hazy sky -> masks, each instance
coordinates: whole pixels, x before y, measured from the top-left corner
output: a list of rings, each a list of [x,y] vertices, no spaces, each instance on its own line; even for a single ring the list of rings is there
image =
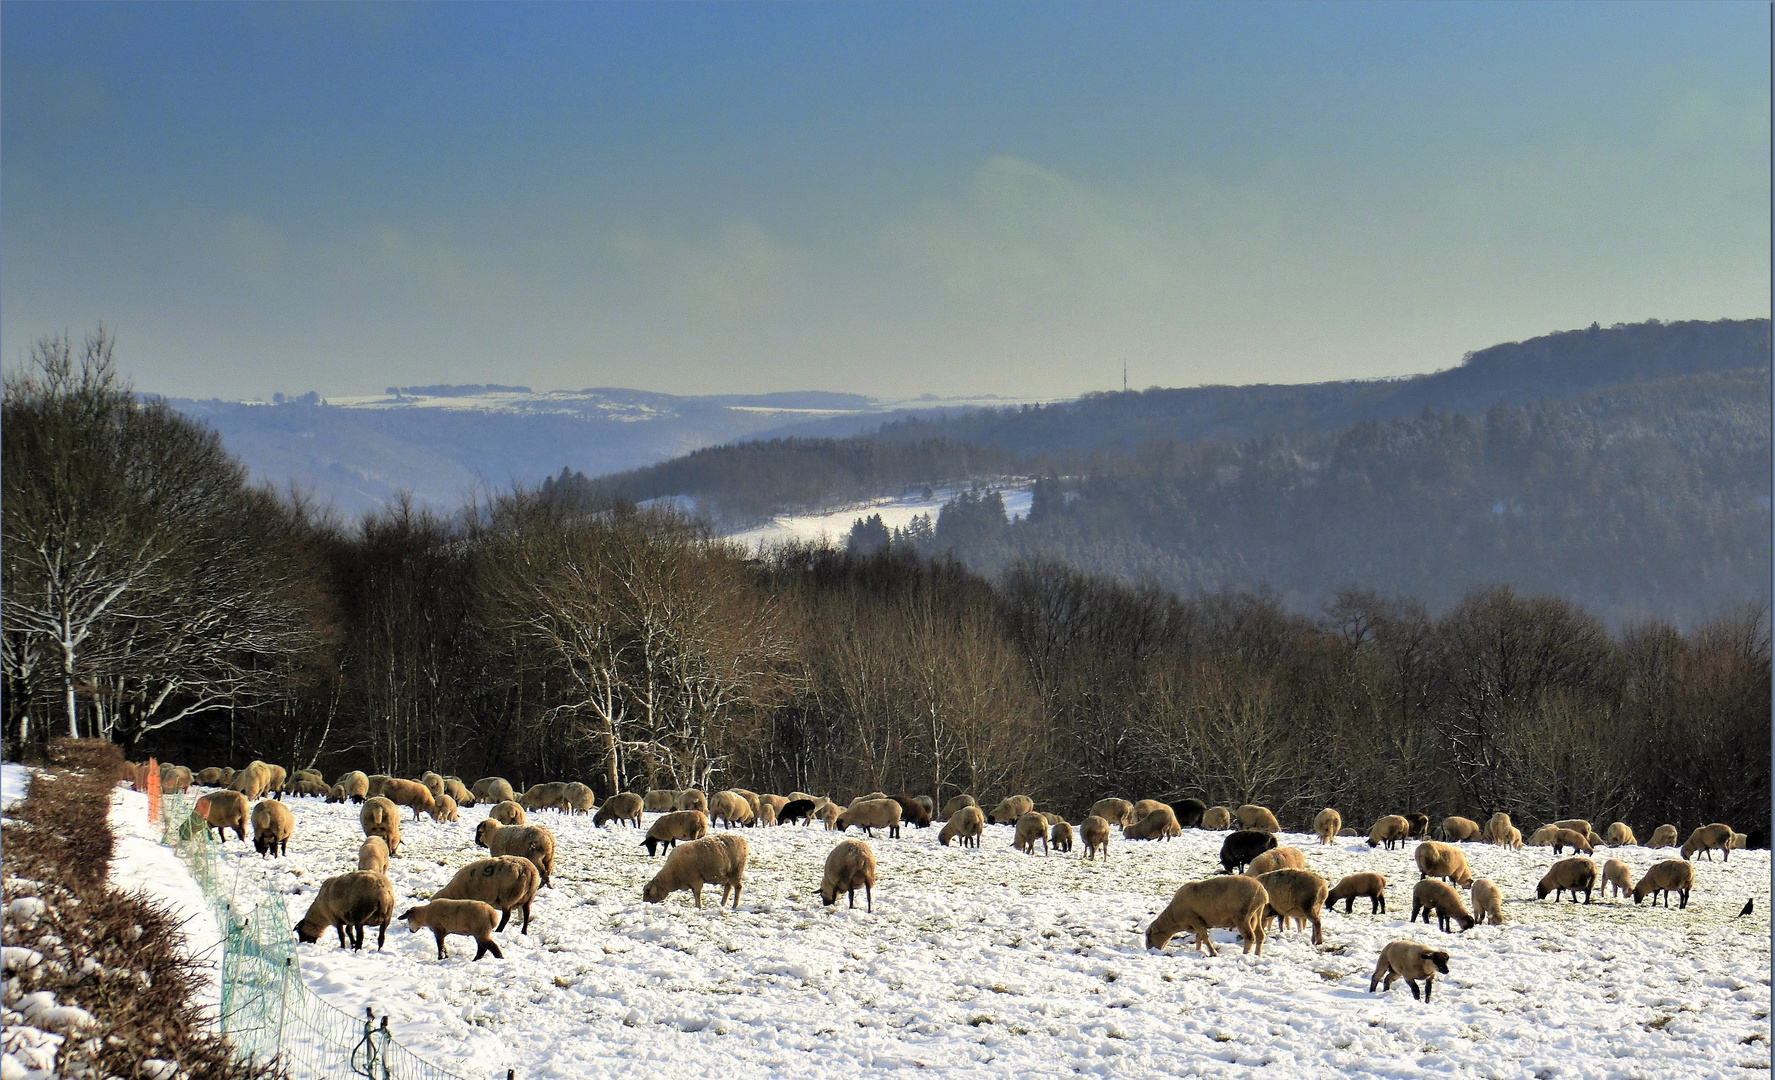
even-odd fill
[[[11,365],[39,334],[111,323],[139,388],[206,397],[373,393],[390,384],[497,381],[560,389],[607,385],[691,393],[823,388],[881,394],[1004,392],[1061,396],[1118,385],[1124,359],[1135,386],[1362,377],[1446,368],[1469,349],[1594,322],[1758,316],[1769,313],[1769,9],[1765,4],[1203,5],[123,5],[7,2],[0,13],[0,355]]]

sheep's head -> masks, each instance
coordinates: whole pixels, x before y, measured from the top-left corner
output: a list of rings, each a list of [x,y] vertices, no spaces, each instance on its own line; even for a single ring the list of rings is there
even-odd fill
[[[823,884],[819,891],[822,901],[825,906],[833,906],[836,902],[838,890],[834,887],[829,887]]]
[[[407,912],[398,917],[406,923],[410,931],[417,930],[424,920],[423,913],[428,906],[423,905],[412,908]]]
[[[314,925],[305,917],[303,921],[296,924],[294,930],[300,942],[306,944],[311,944],[317,941],[321,932],[326,928],[324,926]]]
[[[1463,931],[1469,930],[1475,925],[1475,921],[1472,916],[1465,914],[1459,914],[1456,917]],[[1446,972],[1446,953],[1443,953],[1443,965],[1440,969]]]
[[[1165,933],[1160,929],[1159,921],[1155,920],[1148,928],[1145,937],[1147,949],[1161,949],[1167,944],[1172,934]]]
[[[1539,884],[1537,890],[1537,899],[1544,899],[1554,888],[1547,880],[1543,879]]]
[[[1445,974],[1449,973],[1448,962],[1451,955],[1445,951],[1436,950],[1427,952],[1426,957],[1434,966],[1438,972]],[[1468,920],[1469,925],[1472,920]]]
[[[475,837],[476,845],[485,848],[489,847],[489,840],[492,834],[502,828],[501,823],[489,817],[477,825]]]
[[[652,903],[661,903],[670,892],[658,876],[644,885],[642,897],[645,902]]]

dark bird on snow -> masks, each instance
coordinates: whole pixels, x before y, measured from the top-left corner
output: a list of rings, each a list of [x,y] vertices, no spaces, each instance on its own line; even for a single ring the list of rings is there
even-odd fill
[[[1752,914],[1754,902],[1754,898],[1748,900],[1737,917],[1744,917]]]

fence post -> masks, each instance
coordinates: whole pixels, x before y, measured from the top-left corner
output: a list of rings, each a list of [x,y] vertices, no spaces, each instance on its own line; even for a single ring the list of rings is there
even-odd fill
[[[284,1038],[288,1000],[291,977],[291,957],[285,956],[280,979],[280,1002],[275,1041],[277,1058],[281,1059],[284,1051]]]

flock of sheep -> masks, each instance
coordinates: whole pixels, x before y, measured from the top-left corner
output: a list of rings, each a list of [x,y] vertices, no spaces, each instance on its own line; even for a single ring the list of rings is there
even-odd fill
[[[987,823],[1014,825],[1013,846],[1025,854],[1073,851],[1075,829],[1058,814],[1037,812],[1029,796],[1009,796],[985,813],[971,795],[957,795],[937,814],[930,798],[870,792],[841,807],[829,798],[798,792],[781,796],[731,788],[707,797],[700,789],[617,794],[598,807],[590,788],[577,782],[537,784],[519,796],[504,778],[488,777],[472,785],[428,771],[417,781],[353,771],[328,786],[318,773],[255,762],[244,769],[161,767],[165,790],[216,787],[199,800],[197,815],[222,837],[229,828],[244,842],[250,822],[255,850],[266,857],[285,853],[295,818],[280,800],[287,793],[358,803],[364,836],[356,871],[327,878],[294,932],[306,943],[334,928],[342,947],[362,948],[366,926],[377,925],[380,949],[397,903],[385,870],[400,846],[403,807],[441,822],[458,820],[458,807],[492,802],[491,814],[475,830],[475,844],[490,854],[461,867],[445,887],[401,916],[411,930],[432,929],[442,960],[450,934],[475,938],[477,955],[503,956],[493,937],[518,912],[528,933],[532,901],[554,871],[555,839],[549,828],[526,821],[530,812],[595,813],[595,826],[620,821],[641,828],[644,813],[657,814],[642,843],[649,856],[665,853],[665,865],[641,890],[650,904],[687,889],[700,909],[704,885],[721,886],[720,904],[738,906],[749,856],[749,843],[732,828],[822,822],[828,831],[900,834],[902,826],[928,827],[941,817],[940,844],[978,848]],[[1386,912],[1386,877],[1373,871],[1348,874],[1333,885],[1309,868],[1301,849],[1278,845],[1279,822],[1266,807],[1106,798],[1095,803],[1075,831],[1086,859],[1107,858],[1113,828],[1126,840],[1167,840],[1190,828],[1229,831],[1219,852],[1223,874],[1183,884],[1146,930],[1146,946],[1161,949],[1178,934],[1191,933],[1197,950],[1217,956],[1210,929],[1236,930],[1245,951],[1261,955],[1268,925],[1311,927],[1313,945],[1323,943],[1321,912],[1342,900],[1348,915],[1359,897],[1371,900],[1371,914]],[[1590,857],[1598,846],[1638,845],[1633,829],[1618,821],[1599,836],[1585,819],[1561,820],[1537,829],[1527,839],[1501,811],[1482,825],[1465,817],[1446,817],[1434,832],[1424,814],[1386,815],[1373,824],[1367,843],[1390,850],[1417,840],[1411,921],[1436,919],[1442,931],[1504,921],[1501,891],[1490,879],[1473,875],[1458,842],[1552,848],[1556,857],[1537,887],[1538,899],[1607,892],[1686,905],[1696,880],[1693,857],[1744,846],[1745,837],[1719,822],[1693,829],[1678,858],[1657,862],[1636,883],[1626,862],[1610,858],[1599,869]],[[1388,989],[1400,978],[1427,1003],[1437,973],[1448,973],[1449,953],[1406,940],[1384,946],[1368,989]],[[852,908],[860,889],[870,910],[878,865],[868,842],[845,838],[826,857],[819,893],[828,906],[843,894]],[[1321,845],[1358,834],[1328,807],[1311,823]],[[1654,830],[1646,847],[1675,848],[1678,830],[1667,823]],[[1456,886],[1470,890],[1470,911]]]

